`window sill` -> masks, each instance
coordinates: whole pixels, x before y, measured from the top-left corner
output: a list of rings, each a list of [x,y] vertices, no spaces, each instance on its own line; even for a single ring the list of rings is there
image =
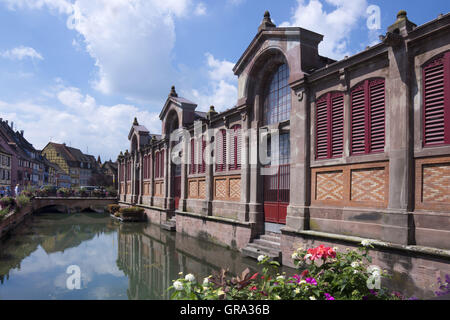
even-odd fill
[[[376,154],[370,154],[346,157],[330,159],[316,160],[311,160],[311,168],[340,165],[351,164],[372,162],[387,161],[390,159],[388,153],[378,153]]]
[[[445,145],[441,146],[429,147],[424,147],[416,148],[414,151],[414,157],[417,158],[425,157],[440,156],[446,155],[450,154],[450,145]]]

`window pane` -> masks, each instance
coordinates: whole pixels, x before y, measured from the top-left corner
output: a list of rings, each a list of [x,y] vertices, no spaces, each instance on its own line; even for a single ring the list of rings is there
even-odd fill
[[[291,102],[291,90],[288,84],[289,72],[288,66],[286,64],[282,64],[278,69],[273,76],[269,83],[264,103],[264,124],[271,124],[287,120],[290,118]]]

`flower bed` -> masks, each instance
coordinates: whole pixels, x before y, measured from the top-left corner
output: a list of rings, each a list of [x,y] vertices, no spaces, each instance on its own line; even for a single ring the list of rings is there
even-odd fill
[[[115,204],[111,204],[109,205],[108,206],[108,211],[112,214],[114,215],[119,212],[120,208],[120,205]]]
[[[128,207],[124,208],[120,208],[118,211],[123,221],[145,221],[146,217],[143,208],[135,207]]]
[[[401,294],[389,290],[381,285],[382,278],[389,278],[388,273],[372,263],[369,251],[372,246],[366,239],[358,249],[341,251],[337,247],[332,248],[321,245],[315,248],[304,249],[300,248],[293,253],[292,258],[298,269],[298,274],[288,277],[284,274],[278,273],[280,264],[264,256],[258,257],[258,263],[264,266],[262,272],[253,274],[247,269],[238,277],[230,277],[225,269],[219,273],[204,279],[202,283],[197,282],[194,275],[189,274],[174,281],[169,289],[172,293],[171,299],[208,300],[345,300],[399,300],[404,298]],[[441,286],[442,293],[449,289],[448,278],[446,283]]]

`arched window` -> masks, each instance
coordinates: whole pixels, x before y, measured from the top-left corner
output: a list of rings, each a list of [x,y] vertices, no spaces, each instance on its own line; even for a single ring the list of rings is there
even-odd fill
[[[374,153],[384,152],[385,142],[385,83],[384,79],[377,79],[373,80],[366,80],[351,91],[351,152],[353,155]]]
[[[231,129],[230,146],[229,150],[230,154],[229,160],[230,158],[229,170],[240,170],[241,168],[241,148],[242,144],[241,139],[241,125],[234,125]]]
[[[159,178],[159,173],[160,171],[159,172],[160,159],[159,161],[160,157],[160,153],[158,152],[156,152],[155,155],[154,172],[155,170],[155,178]]]
[[[160,150],[162,151],[156,152],[155,157],[155,178],[163,178],[164,176],[164,150]]]
[[[125,180],[125,163],[122,163],[120,167],[120,178],[121,182],[124,182]]]
[[[290,119],[291,103],[291,89],[288,84],[289,72],[288,64],[282,64],[271,78],[265,94],[264,105],[264,124],[268,125],[284,121]]]
[[[222,129],[217,133],[216,138],[216,171],[218,172],[222,172],[226,170],[227,154],[226,129]]]
[[[444,54],[439,56],[426,64],[423,68],[423,136],[423,143],[425,147],[432,146],[445,145],[450,144],[450,51]]]
[[[143,159],[143,178],[146,179],[148,178],[148,174],[147,161],[148,158],[146,154]]]

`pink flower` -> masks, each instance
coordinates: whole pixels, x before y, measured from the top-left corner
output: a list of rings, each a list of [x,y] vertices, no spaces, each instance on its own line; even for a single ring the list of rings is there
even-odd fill
[[[317,286],[317,283],[316,279],[312,278],[308,278],[307,277],[306,282],[315,286]]]
[[[329,294],[327,293],[324,294],[326,298],[326,300],[334,300],[336,299]]]

